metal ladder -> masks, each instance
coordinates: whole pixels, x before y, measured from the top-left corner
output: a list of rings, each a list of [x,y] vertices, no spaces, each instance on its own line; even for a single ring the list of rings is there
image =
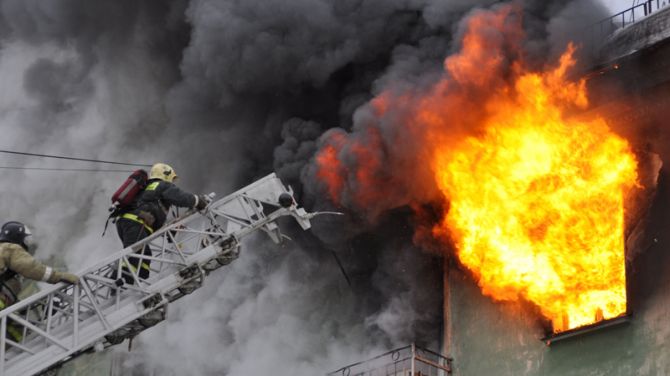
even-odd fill
[[[81,283],[73,286],[60,283],[0,311],[0,376],[19,376],[54,373],[61,364],[83,353],[102,350],[130,338],[165,319],[169,303],[199,288],[208,273],[229,263],[239,255],[241,239],[259,230],[266,233],[277,244],[284,238],[276,222],[279,217],[292,216],[304,230],[310,228],[310,219],[320,213],[308,213],[294,203],[291,188],[286,188],[273,173],[230,195],[212,203],[202,212],[190,212],[145,239],[104,259],[80,273]],[[151,262],[151,276],[143,280],[131,269],[134,277],[130,284],[115,276],[121,276],[122,267],[132,259]],[[151,257],[137,254],[146,244],[154,251]]]

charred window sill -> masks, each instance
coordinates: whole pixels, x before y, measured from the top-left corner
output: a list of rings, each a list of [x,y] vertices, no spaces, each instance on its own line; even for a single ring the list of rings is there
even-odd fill
[[[550,346],[555,343],[563,341],[570,338],[579,337],[588,334],[604,330],[608,328],[617,327],[629,323],[631,318],[631,314],[627,314],[614,318],[597,322],[593,324],[576,328],[558,333],[553,333],[546,336],[541,340],[548,346]]]

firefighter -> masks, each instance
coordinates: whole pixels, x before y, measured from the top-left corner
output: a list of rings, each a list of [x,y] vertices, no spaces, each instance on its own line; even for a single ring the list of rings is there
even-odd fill
[[[146,188],[140,193],[135,202],[133,209],[120,216],[116,223],[118,234],[125,248],[149,236],[164,225],[169,210],[172,205],[179,207],[190,208],[201,210],[207,206],[208,201],[205,196],[188,193],[177,187],[173,182],[178,178],[172,166],[162,163],[157,163],[152,166]],[[130,258],[130,269],[142,279],[148,278],[150,271],[150,260],[134,258]],[[126,283],[132,284],[134,279],[132,274],[128,269],[128,265],[123,265],[123,277]],[[148,256],[152,255],[151,250],[147,244],[143,249],[135,252]]]
[[[61,272],[53,270],[53,268],[42,264],[34,258],[26,244],[26,237],[31,235],[30,231],[24,224],[15,221],[11,221],[4,224],[0,230],[0,309],[3,309],[13,304],[18,300],[17,296],[22,287],[20,276],[37,281],[42,281],[54,284],[60,282],[75,284],[79,282],[78,276],[68,272]]]
[[[32,234],[24,224],[15,221],[11,221],[4,224],[0,229],[0,311],[17,302],[19,293],[22,289],[22,277],[38,281],[53,283],[63,282],[74,284],[79,283],[79,277],[71,273],[55,271],[50,267],[42,264],[34,258],[30,249],[26,244],[26,238]],[[6,328],[7,336],[17,342],[21,341],[23,337],[23,327],[12,321],[8,321]]]

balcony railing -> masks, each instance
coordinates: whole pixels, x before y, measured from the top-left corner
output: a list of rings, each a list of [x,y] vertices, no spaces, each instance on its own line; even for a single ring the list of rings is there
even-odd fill
[[[447,376],[452,374],[452,359],[441,355],[438,353],[418,347],[414,343],[407,346],[390,351],[371,359],[346,366],[327,374],[326,376]]]
[[[591,36],[594,40],[598,42],[602,41],[617,30],[624,28],[640,20],[665,7],[669,4],[667,0],[643,0],[638,4],[602,20],[590,26]]]

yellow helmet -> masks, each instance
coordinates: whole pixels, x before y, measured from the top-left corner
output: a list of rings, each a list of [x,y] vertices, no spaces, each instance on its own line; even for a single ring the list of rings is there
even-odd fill
[[[178,177],[172,167],[166,164],[162,163],[157,163],[152,166],[149,175],[149,179],[159,179],[168,182],[173,182]]]

